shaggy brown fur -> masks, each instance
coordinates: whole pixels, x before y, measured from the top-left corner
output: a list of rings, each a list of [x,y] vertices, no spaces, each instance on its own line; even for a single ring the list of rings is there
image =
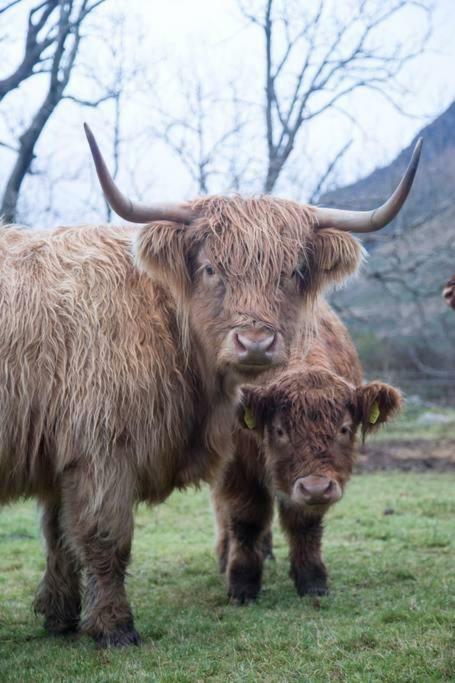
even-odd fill
[[[219,532],[217,548],[221,571],[227,571],[229,595],[236,603],[243,603],[255,599],[260,591],[262,571],[265,553],[270,551],[270,528],[273,512],[274,498],[278,500],[281,524],[289,539],[291,572],[298,594],[323,594],[327,592],[327,573],[321,557],[322,519],[331,502],[309,504],[298,496],[298,484],[305,477],[325,477],[341,495],[350,476],[355,456],[355,437],[359,426],[364,436],[387,420],[400,406],[400,395],[390,386],[377,382],[361,386],[361,369],[357,355],[345,328],[327,306],[319,306],[318,333],[306,354],[299,343],[293,350],[288,368],[283,371],[276,371],[265,387],[247,386],[243,388],[243,401],[238,413],[242,428],[235,434],[236,450],[234,459],[228,461],[213,490],[214,503]],[[374,426],[368,420],[375,401],[379,409],[379,416]],[[245,420],[245,408],[251,411],[248,430]]]
[[[446,284],[443,289],[443,297],[446,302],[448,306],[455,310],[455,273],[450,280]]]
[[[231,452],[231,427],[240,384],[268,367],[243,369],[233,346],[233,333],[262,326],[275,334],[270,366],[286,363],[298,321],[305,327],[311,323],[311,304],[324,284],[338,281],[356,269],[361,248],[350,235],[327,231],[326,235],[315,234],[310,212],[296,204],[266,197],[253,199],[215,197],[194,202],[198,217],[189,227],[167,222],[150,224],[140,229],[97,226],[61,228],[51,232],[28,232],[14,226],[1,228],[0,244],[0,504],[24,496],[36,496],[44,506],[43,526],[48,549],[47,568],[35,605],[51,632],[65,632],[77,628],[81,603],[80,574],[82,568],[86,582],[82,627],[102,645],[122,645],[139,642],[124,587],[133,530],[133,508],[136,501],[160,502],[176,488],[214,478],[221,462]]]

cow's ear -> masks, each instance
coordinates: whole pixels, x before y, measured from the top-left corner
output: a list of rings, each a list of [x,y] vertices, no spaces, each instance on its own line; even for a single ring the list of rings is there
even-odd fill
[[[265,387],[259,387],[247,385],[242,386],[242,397],[237,412],[238,420],[241,428],[245,429],[257,434],[262,434],[270,409],[270,401]]]
[[[402,403],[402,397],[400,392],[392,386],[378,381],[375,381],[358,388],[356,392],[357,398],[357,421],[361,424],[363,437],[370,432],[375,430],[382,424],[386,422],[398,412]]]
[[[169,222],[158,222],[143,227],[139,232],[136,241],[136,258],[138,266],[157,281],[169,287],[177,299],[186,298],[190,290],[190,273],[188,263],[188,228],[180,224]]]
[[[314,242],[316,266],[321,275],[329,282],[341,282],[349,275],[356,271],[363,257],[363,248],[357,239],[348,233],[333,229],[323,229],[316,232],[314,238]]]

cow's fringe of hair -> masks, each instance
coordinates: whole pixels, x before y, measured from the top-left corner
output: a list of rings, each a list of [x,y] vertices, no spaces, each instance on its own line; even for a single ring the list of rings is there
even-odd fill
[[[208,249],[213,245],[212,250],[216,259],[228,273],[230,277],[248,279],[250,273],[264,282],[279,282],[281,275],[295,267],[296,255],[307,258],[305,244],[312,232],[315,220],[311,209],[295,202],[274,198],[267,195],[247,198],[235,195],[230,197],[216,196],[199,199],[192,203],[192,207],[196,212],[201,211],[203,224],[206,228]],[[235,267],[242,263],[241,272]]]

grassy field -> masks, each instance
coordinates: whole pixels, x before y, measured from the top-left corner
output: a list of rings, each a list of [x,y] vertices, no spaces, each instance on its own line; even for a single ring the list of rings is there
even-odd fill
[[[331,575],[332,595],[317,602],[296,597],[288,577],[286,545],[278,529],[275,534],[276,561],[267,563],[264,594],[256,605],[241,608],[229,605],[213,554],[213,526],[207,490],[177,494],[156,509],[138,509],[133,561],[128,585],[137,625],[144,639],[143,647],[117,651],[98,651],[88,638],[49,639],[31,610],[32,596],[44,565],[36,511],[32,503],[16,505],[0,511],[0,681],[37,682],[70,681],[74,682],[145,681],[173,682],[214,681],[347,681],[352,682],[453,681],[455,676],[454,603],[455,576],[454,501],[455,474],[387,473],[355,476],[343,501],[332,511],[326,525],[325,556]]]
[[[442,440],[455,439],[455,409],[451,406],[446,407],[434,406],[426,407],[411,401],[406,401],[399,415],[375,434],[369,441],[412,440],[438,441]]]

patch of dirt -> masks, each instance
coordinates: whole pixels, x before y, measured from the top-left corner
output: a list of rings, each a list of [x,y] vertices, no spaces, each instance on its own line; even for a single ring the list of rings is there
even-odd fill
[[[414,440],[396,440],[373,442],[360,447],[358,462],[355,469],[357,473],[398,469],[404,471],[434,471],[439,472],[455,470],[455,439],[444,439],[432,441],[421,439]]]

